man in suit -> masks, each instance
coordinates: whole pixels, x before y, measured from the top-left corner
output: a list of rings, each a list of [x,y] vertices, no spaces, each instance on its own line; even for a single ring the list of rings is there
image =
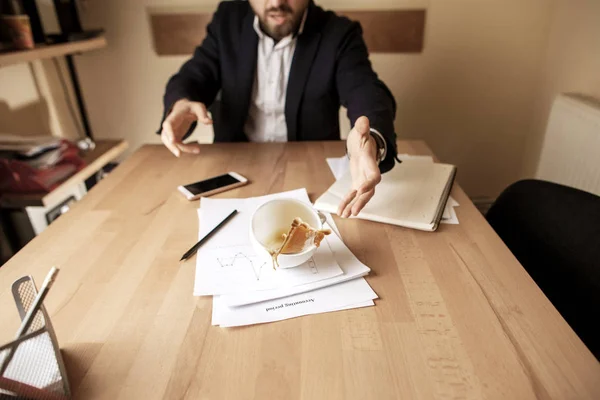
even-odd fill
[[[393,168],[396,152],[394,124],[396,105],[393,96],[372,70],[359,24],[316,6],[312,0],[250,0],[221,2],[208,27],[206,37],[194,54],[168,82],[164,99],[165,112],[159,133],[164,144],[177,156],[182,152],[199,154],[199,144],[182,142],[193,130],[198,122],[212,124],[213,120],[207,111],[209,106],[214,118],[215,142],[256,141],[340,140],[339,115],[340,104],[347,107],[352,126],[346,144],[354,186],[341,202],[338,213],[344,217],[357,214],[372,197],[383,172]],[[220,92],[220,101],[215,100]]]

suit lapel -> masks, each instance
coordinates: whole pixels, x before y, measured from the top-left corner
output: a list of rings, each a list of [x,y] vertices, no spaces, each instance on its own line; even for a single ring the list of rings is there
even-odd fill
[[[286,96],[285,109],[286,124],[288,131],[288,141],[294,141],[298,140],[298,114],[299,108],[305,87],[319,44],[321,36],[317,29],[313,29],[316,24],[317,15],[316,14],[317,8],[310,4],[308,14],[303,33],[298,36],[297,41],[289,76]]]
[[[250,103],[253,85],[254,84],[257,59],[258,37],[253,27],[254,13],[249,6],[249,11],[244,20],[241,32],[239,55],[238,61],[239,65],[237,71],[236,88],[239,95],[238,110],[239,117],[235,120],[243,121],[234,134],[243,136],[235,138],[238,140],[247,140],[243,132],[243,126],[247,117]]]

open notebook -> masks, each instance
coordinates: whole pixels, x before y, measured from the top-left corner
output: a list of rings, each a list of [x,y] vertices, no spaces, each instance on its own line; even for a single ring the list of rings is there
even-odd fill
[[[433,231],[437,229],[456,174],[456,167],[452,165],[431,163],[415,160],[406,160],[396,166],[390,171],[382,175],[382,180],[376,188],[374,196],[356,218],[386,223],[427,231]],[[315,208],[325,212],[335,213],[342,198],[351,188],[351,177],[349,172],[331,186],[315,203]]]

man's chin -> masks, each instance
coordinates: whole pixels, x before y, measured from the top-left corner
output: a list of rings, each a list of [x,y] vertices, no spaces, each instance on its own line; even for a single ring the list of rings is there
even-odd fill
[[[293,32],[294,24],[293,19],[288,17],[284,18],[267,16],[261,19],[261,24],[263,29],[268,35],[276,40],[279,40],[289,35]]]
[[[293,27],[291,21],[288,21],[283,24],[273,25],[268,25],[269,33],[268,31],[269,36],[270,36],[277,40],[280,40],[289,35],[292,33]]]

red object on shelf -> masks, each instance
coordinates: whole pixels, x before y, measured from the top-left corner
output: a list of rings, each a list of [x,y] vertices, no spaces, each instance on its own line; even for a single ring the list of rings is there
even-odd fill
[[[80,170],[85,167],[85,163],[79,155],[79,150],[76,145],[66,140],[61,140],[61,154],[58,162],[54,165],[50,167],[41,169],[35,168],[20,160],[10,159],[0,159],[0,193],[29,193],[50,192],[71,176]]]

